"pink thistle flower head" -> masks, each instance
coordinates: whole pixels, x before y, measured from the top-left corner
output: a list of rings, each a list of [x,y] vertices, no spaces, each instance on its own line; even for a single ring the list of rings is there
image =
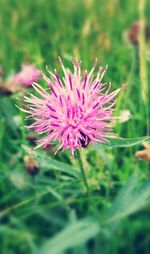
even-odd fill
[[[107,137],[112,135],[112,131],[113,107],[115,105],[116,101],[115,97],[124,86],[123,84],[120,88],[113,92],[109,93],[111,85],[108,86],[102,82],[103,77],[108,67],[102,68],[101,66],[95,76],[94,73],[96,65],[95,63],[89,74],[86,70],[82,76],[81,71],[80,63],[73,62],[74,69],[73,73],[64,67],[63,63],[60,58],[60,63],[64,73],[64,77],[61,80],[57,70],[53,73],[48,70],[51,77],[43,76],[51,91],[46,90],[38,84],[34,82],[33,86],[39,95],[37,96],[30,94],[24,97],[25,104],[23,110],[29,114],[28,118],[33,120],[33,123],[25,128],[33,130],[42,136],[38,141],[39,143],[37,147],[43,146],[45,147],[53,141],[58,140],[59,144],[58,150],[62,148],[63,151],[69,148],[73,156],[75,150],[86,146],[90,142],[94,144],[107,142]]]
[[[30,64],[23,64],[22,67],[21,71],[15,75],[13,79],[14,83],[19,84],[24,84],[22,85],[29,87],[27,86],[31,86],[33,82],[37,82],[39,79],[42,73],[42,72],[37,69],[36,68],[34,65]]]

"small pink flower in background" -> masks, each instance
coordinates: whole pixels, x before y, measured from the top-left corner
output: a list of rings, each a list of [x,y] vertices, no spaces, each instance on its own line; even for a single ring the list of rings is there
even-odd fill
[[[62,148],[63,151],[69,148],[73,156],[75,150],[86,146],[90,142],[94,144],[107,142],[107,137],[113,134],[112,130],[113,108],[116,102],[115,98],[119,91],[125,87],[125,85],[113,92],[109,93],[111,85],[107,86],[107,84],[102,83],[102,80],[107,68],[100,67],[96,75],[94,77],[95,64],[89,73],[86,70],[82,76],[81,71],[80,64],[76,62],[73,63],[74,69],[73,73],[64,67],[63,63],[60,58],[60,62],[64,73],[64,76],[61,80],[57,71],[53,73],[49,71],[50,77],[44,76],[44,77],[51,91],[46,90],[38,84],[34,83],[33,86],[40,96],[38,97],[29,93],[29,96],[24,96],[24,100],[25,104],[22,110],[28,113],[27,119],[32,119],[34,122],[30,125],[24,127],[34,131],[42,136],[38,141],[38,147],[43,146],[45,147],[53,141],[58,140],[59,144],[58,150]]]
[[[15,75],[13,79],[14,83],[19,84],[23,84],[23,85],[28,87],[28,86],[32,85],[33,82],[37,82],[39,79],[42,73],[42,72],[37,69],[36,68],[34,65],[30,64],[23,64],[22,67],[21,71]]]

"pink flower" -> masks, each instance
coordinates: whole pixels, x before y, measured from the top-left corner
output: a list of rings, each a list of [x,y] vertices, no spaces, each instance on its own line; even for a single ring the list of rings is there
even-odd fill
[[[39,79],[42,73],[37,69],[36,68],[34,65],[30,64],[23,64],[22,67],[21,71],[15,75],[13,79],[14,83],[19,84],[19,83],[23,84],[23,85],[28,87],[28,86],[32,85],[33,82],[37,82]]]
[[[60,62],[64,73],[64,76],[61,80],[57,71],[53,73],[49,71],[50,78],[44,75],[44,78],[50,88],[50,92],[46,90],[38,84],[34,83],[33,86],[38,93],[40,97],[30,94],[24,97],[25,107],[23,110],[29,114],[28,119],[32,119],[34,122],[30,125],[24,127],[32,130],[43,136],[38,140],[39,144],[37,147],[43,146],[46,147],[50,142],[58,140],[59,144],[58,150],[62,148],[63,151],[68,148],[69,148],[73,156],[75,150],[86,146],[90,142],[94,144],[107,142],[106,138],[112,134],[112,119],[113,107],[116,102],[115,97],[125,85],[113,92],[109,93],[111,85],[108,86],[101,82],[108,66],[104,68],[100,67],[95,77],[94,76],[95,64],[89,73],[86,70],[83,76],[81,73],[81,69],[79,64],[75,62],[73,64],[74,68],[74,72],[72,73],[64,67],[63,63],[60,58]]]

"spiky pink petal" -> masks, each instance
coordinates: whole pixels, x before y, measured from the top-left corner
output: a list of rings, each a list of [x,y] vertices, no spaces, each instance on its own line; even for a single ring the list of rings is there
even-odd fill
[[[106,84],[102,83],[102,79],[107,69],[107,65],[105,68],[100,67],[95,78],[94,75],[94,71],[96,66],[95,64],[89,73],[86,70],[82,78],[80,64],[73,62],[74,68],[74,72],[72,73],[65,68],[61,59],[59,59],[64,73],[64,77],[61,81],[59,75],[56,69],[54,74],[47,69],[51,77],[43,76],[50,89],[50,92],[48,92],[38,84],[34,82],[33,86],[40,96],[39,98],[31,94],[23,98],[27,106],[23,110],[29,114],[28,118],[33,119],[33,123],[25,128],[36,131],[38,134],[42,134],[42,137],[38,140],[39,144],[37,147],[46,146],[53,141],[58,140],[59,144],[59,150],[61,147],[63,151],[69,148],[73,156],[75,150],[84,147],[90,142],[94,144],[98,142],[101,143],[107,142],[107,136],[112,135],[112,123],[114,107],[116,100],[116,96],[125,85],[110,94],[111,84],[108,88]]]

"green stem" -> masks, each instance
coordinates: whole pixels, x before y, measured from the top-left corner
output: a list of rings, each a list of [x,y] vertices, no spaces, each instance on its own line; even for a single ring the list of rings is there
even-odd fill
[[[77,149],[76,154],[78,160],[81,173],[84,184],[86,189],[89,195],[90,192],[88,184],[86,177],[86,176],[83,165],[80,153]]]

